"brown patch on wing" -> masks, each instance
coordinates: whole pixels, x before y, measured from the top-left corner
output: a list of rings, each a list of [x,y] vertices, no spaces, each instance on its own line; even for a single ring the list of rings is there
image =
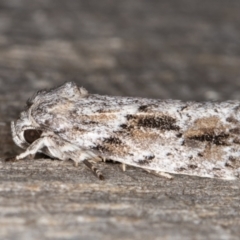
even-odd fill
[[[48,106],[50,110],[50,112],[58,114],[57,113],[65,112],[69,112],[75,108],[75,106],[74,102],[66,99],[62,99],[61,101],[56,104],[55,102],[53,105]]]
[[[196,130],[203,131],[206,129],[213,129],[217,127],[222,127],[221,121],[220,121],[218,117],[214,116],[211,117],[198,119],[195,121],[193,126],[192,126],[192,130]],[[191,134],[191,132],[187,133],[184,134]],[[190,132],[191,130],[191,129],[189,130]]]
[[[116,113],[94,113],[96,114],[88,115],[81,115],[81,122],[86,124],[91,123],[95,123],[97,126],[97,124],[106,123],[108,122],[116,119]]]
[[[149,130],[151,131],[144,131],[140,129],[132,129],[131,134],[131,138],[136,141],[142,142],[143,141],[149,144],[151,144],[151,142],[154,142],[161,137],[158,132],[153,131]]]
[[[224,150],[223,146],[228,146],[233,140],[228,124],[222,123],[220,119],[215,116],[211,116],[213,117],[203,118],[196,120],[192,126],[184,133],[185,145],[191,148],[197,148],[202,149],[199,155],[199,161],[202,159],[208,159],[212,161],[217,161],[222,158],[222,156],[226,154]]]
[[[222,159],[222,157],[224,154],[223,148],[220,146],[208,144],[204,147],[206,148],[200,153],[203,155],[203,159],[212,159],[214,162],[215,160],[218,161],[220,159]]]
[[[199,141],[202,142],[208,142],[217,145],[228,145],[228,141],[229,135],[227,128],[221,122],[217,117],[213,116],[214,117],[202,118],[195,121],[193,126],[183,134],[186,139]]]
[[[202,144],[202,143],[193,139],[188,139],[187,137],[184,141],[184,143],[187,147],[194,148],[200,148]]]

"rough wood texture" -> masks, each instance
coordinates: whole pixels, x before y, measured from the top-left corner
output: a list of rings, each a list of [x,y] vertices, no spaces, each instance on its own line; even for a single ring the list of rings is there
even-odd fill
[[[87,88],[90,92],[104,94],[203,100],[214,99],[218,100],[231,99],[239,99],[240,81],[239,59],[240,55],[239,35],[240,19],[240,0],[225,1],[219,0],[202,1],[198,0],[153,0],[149,1],[139,0],[64,1],[36,0],[7,0],[0,2],[0,140],[0,156],[5,157],[13,155],[20,151],[11,140],[9,121],[17,118],[27,99],[36,90],[50,87],[72,80]],[[129,168],[123,174],[118,164],[100,165],[106,177],[106,181],[98,181],[84,165],[76,169],[70,161],[64,163],[47,159],[41,159],[9,163],[0,162],[0,239],[145,239],[240,239],[240,181],[226,181],[183,176],[177,176],[171,181],[151,175],[139,169]]]

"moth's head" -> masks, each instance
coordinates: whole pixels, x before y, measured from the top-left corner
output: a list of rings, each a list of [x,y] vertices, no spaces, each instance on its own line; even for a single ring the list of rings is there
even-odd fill
[[[25,111],[21,113],[21,117],[16,122],[12,121],[11,124],[11,130],[13,139],[15,143],[15,144],[24,149],[25,149],[36,140],[41,137],[42,131],[40,130],[35,126],[33,126],[33,124],[29,118],[28,119],[28,115],[26,111]]]
[[[83,88],[79,88],[74,82],[68,82],[56,88],[48,90],[43,90],[36,92],[27,102],[26,110],[22,112],[20,118],[15,122],[11,122],[11,129],[14,142],[20,147],[25,149],[36,140],[41,137],[42,133],[43,126],[40,127],[36,122],[32,113],[37,109],[40,108],[39,106],[46,108],[45,103],[52,103],[57,104],[62,99],[66,99],[74,101],[78,99],[82,98],[88,95],[87,91]]]

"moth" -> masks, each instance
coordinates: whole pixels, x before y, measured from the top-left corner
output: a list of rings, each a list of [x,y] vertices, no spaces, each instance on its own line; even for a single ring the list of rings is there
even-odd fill
[[[122,163],[124,170],[126,165],[138,167],[149,171],[153,171],[170,178],[172,174],[184,174],[194,176],[225,179],[234,179],[239,178],[240,168],[240,101],[212,102],[185,102],[177,100],[163,100],[127,97],[105,96],[94,94],[90,94],[83,88],[79,87],[73,82],[68,82],[57,88],[39,91],[28,101],[25,109],[18,120],[11,123],[11,129],[14,142],[20,147],[25,149],[21,154],[6,160],[18,160],[33,156],[38,152],[43,153],[49,157],[61,160],[72,160],[77,165],[82,162],[93,171],[101,179],[105,178],[96,167],[96,162],[109,159]]]

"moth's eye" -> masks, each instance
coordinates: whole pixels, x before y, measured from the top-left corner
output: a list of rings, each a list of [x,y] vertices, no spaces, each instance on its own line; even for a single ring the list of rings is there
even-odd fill
[[[28,142],[30,144],[32,143],[39,138],[40,138],[40,137],[42,133],[43,132],[39,130],[29,129],[27,130],[25,130],[24,133],[24,137],[27,143]]]

